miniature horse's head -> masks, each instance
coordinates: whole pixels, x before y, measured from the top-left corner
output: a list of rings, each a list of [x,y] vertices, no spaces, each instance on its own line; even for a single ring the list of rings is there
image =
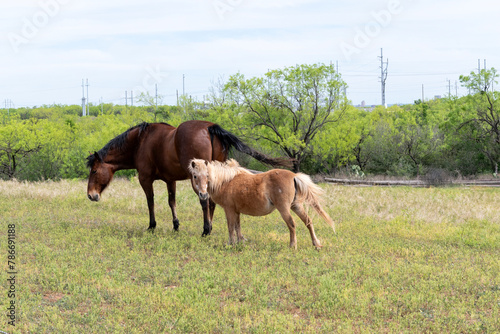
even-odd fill
[[[87,159],[87,165],[90,169],[90,172],[88,182],[88,191],[87,189],[88,198],[92,201],[99,201],[101,194],[111,181],[114,175],[114,171],[111,165],[104,162],[102,158],[96,151],[95,153],[90,155]]]
[[[188,169],[191,174],[191,179],[192,185],[194,189],[197,193],[201,201],[207,200],[209,198],[208,189],[208,161],[201,159],[192,159],[189,164]]]

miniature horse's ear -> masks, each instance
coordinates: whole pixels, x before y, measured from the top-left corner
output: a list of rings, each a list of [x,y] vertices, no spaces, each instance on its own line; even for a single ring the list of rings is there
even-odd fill
[[[94,152],[94,155],[97,160],[97,161],[102,163],[102,160],[100,156],[97,152]]]
[[[208,166],[208,162],[209,161],[205,160],[205,165]]]
[[[193,159],[191,162],[191,166],[193,169],[197,166],[196,165],[194,161]]]

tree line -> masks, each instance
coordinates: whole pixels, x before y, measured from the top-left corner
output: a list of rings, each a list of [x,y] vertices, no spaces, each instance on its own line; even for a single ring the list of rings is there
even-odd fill
[[[112,138],[140,122],[166,122],[175,126],[189,119],[205,119],[216,123],[240,137],[254,148],[275,156],[288,156],[296,161],[294,168],[310,174],[320,173],[334,175],[340,172],[361,175],[371,174],[410,177],[424,177],[438,173],[450,176],[472,176],[484,173],[497,175],[500,158],[500,95],[494,88],[498,75],[493,67],[461,76],[460,81],[470,93],[463,97],[450,97],[426,101],[417,100],[412,104],[387,107],[379,106],[373,109],[356,108],[349,103],[345,93],[347,86],[333,66],[321,64],[296,66],[270,71],[262,77],[246,78],[239,72],[225,81],[214,84],[208,101],[201,102],[183,95],[176,106],[155,105],[147,93],[141,95],[143,106],[91,105],[90,116],[82,117],[80,105],[48,105],[39,107],[2,110],[0,116],[0,179],[39,180],[70,178],[85,178],[89,175],[85,165],[86,156],[104,146]],[[237,156],[241,163],[252,169],[266,168],[245,156]],[[123,171],[121,175],[134,175],[135,171]]]

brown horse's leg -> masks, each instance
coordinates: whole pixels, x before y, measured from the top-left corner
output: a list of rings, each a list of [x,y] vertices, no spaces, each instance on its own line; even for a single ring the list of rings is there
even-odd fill
[[[290,233],[290,248],[292,248],[296,249],[297,247],[297,243],[295,229],[295,223],[288,209],[282,208],[278,208],[277,206],[277,208],[281,215],[283,219],[286,223],[289,229]]]
[[[203,199],[199,198],[203,213],[204,227],[203,231],[202,236],[206,236],[210,234],[212,229],[211,208],[211,204],[212,200],[208,197],[207,199]],[[200,195],[198,190],[197,189],[193,179],[191,179],[191,183],[193,190],[198,197]],[[215,207],[215,202],[214,205]]]
[[[202,207],[204,220],[204,230],[201,236],[205,236],[210,234],[212,229],[212,225],[210,217],[210,208],[209,199],[203,200],[200,199],[200,203]]]
[[[148,207],[149,211],[150,221],[148,230],[152,231],[153,233],[156,226],[156,225],[154,209],[154,201],[153,182],[146,178],[142,178],[139,174],[139,181],[145,193],[147,200]]]
[[[213,218],[215,209],[216,208],[216,204],[210,197],[209,201],[210,217],[210,221],[213,222]]]
[[[322,246],[319,239],[317,239],[312,222],[312,221],[305,211],[303,206],[301,205],[303,204],[292,204],[292,209],[304,223],[308,229],[310,233],[313,245],[317,248],[321,248]]]
[[[176,182],[174,181],[170,181],[172,182],[167,182],[168,196],[168,202],[171,209],[173,220],[173,227],[175,231],[178,231],[179,227],[179,220],[176,213]]]

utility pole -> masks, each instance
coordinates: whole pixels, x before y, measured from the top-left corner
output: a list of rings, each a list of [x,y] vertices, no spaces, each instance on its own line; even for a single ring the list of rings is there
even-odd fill
[[[128,106],[128,102],[127,91],[125,91],[125,95],[126,109]]]
[[[157,84],[155,82],[155,118],[156,116],[157,110],[158,90]]]
[[[183,94],[182,94],[184,97],[185,93],[185,76],[183,73]]]
[[[84,79],[82,79],[82,117],[86,116],[86,101],[85,94],[84,83]]]
[[[478,60],[478,73],[480,76],[481,70],[481,66],[480,68],[481,62],[479,58]],[[486,59],[483,59],[484,65],[483,69],[486,70]],[[482,85],[481,81],[481,77],[479,76],[480,84],[481,85]],[[487,84],[485,81],[485,85]]]
[[[484,59],[484,68],[485,72],[487,70],[486,63],[486,59]],[[488,82],[485,82],[485,86],[489,85],[488,84]],[[492,84],[493,86],[494,79],[493,77],[492,80]],[[486,80],[486,75],[485,78]],[[492,90],[493,92],[493,89]]]
[[[386,107],[385,94],[385,85],[387,77],[387,72],[388,62],[388,58],[386,62],[383,61],[383,50],[381,47],[381,54],[379,58],[380,58],[381,64],[380,63],[381,74],[380,78],[381,82],[381,91],[382,105]]]
[[[87,112],[86,115],[90,115],[90,110],[88,94],[88,88],[89,84],[88,83],[88,79],[86,79],[86,88],[87,92],[86,90],[87,95],[86,104],[86,108]]]
[[[424,102],[424,84],[422,84],[422,99],[421,100],[423,104]]]

